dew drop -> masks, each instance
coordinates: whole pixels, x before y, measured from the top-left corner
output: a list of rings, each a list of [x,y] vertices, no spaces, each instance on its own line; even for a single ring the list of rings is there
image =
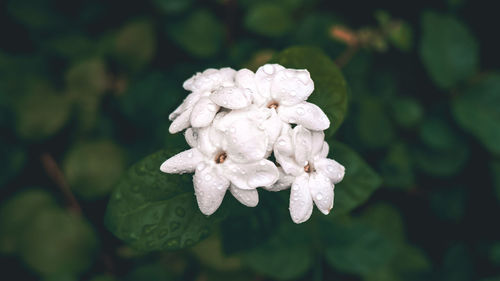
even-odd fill
[[[264,66],[263,69],[263,70],[266,74],[271,75],[274,73],[274,69],[272,65],[268,64]]]
[[[175,230],[179,229],[180,225],[178,222],[171,222],[170,225],[171,231],[177,231]]]
[[[302,107],[298,107],[296,111],[298,115],[303,115],[305,112],[303,108]]]
[[[323,195],[320,193],[319,192],[316,196],[317,201],[318,200],[322,200],[323,199]]]
[[[231,133],[235,133],[236,130],[235,127],[231,127],[230,130]]]
[[[327,167],[327,169],[329,172],[333,172],[334,171],[334,167],[330,165]]]
[[[192,152],[188,152],[187,155],[190,159],[193,155],[193,153]]]
[[[281,140],[277,143],[281,146],[283,146],[287,143],[283,140]]]
[[[291,95],[289,96],[295,97],[297,94],[295,90],[291,90],[289,94]]]
[[[212,177],[210,174],[206,174],[208,175],[205,175],[204,179],[207,181],[209,181],[213,178]]]
[[[290,123],[296,123],[296,120],[292,118],[291,118],[287,121]]]

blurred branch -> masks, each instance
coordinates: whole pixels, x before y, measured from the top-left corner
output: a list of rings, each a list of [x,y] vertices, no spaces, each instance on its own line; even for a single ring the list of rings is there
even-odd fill
[[[77,215],[81,215],[82,211],[80,206],[72,192],[65,178],[63,173],[55,160],[52,155],[46,152],[41,155],[41,161],[44,168],[48,175],[51,179],[61,191],[65,199],[68,209]]]

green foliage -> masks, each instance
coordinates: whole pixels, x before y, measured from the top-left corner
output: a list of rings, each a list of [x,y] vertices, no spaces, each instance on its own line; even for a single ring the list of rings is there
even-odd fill
[[[457,83],[470,77],[477,69],[479,58],[479,48],[476,40],[469,30],[462,22],[451,16],[443,15],[433,12],[425,12],[422,17],[421,21],[422,29],[422,38],[420,44],[420,54],[423,62],[430,76],[439,87],[447,89],[457,85]]]
[[[493,184],[494,190],[499,201],[500,201],[500,161],[498,160],[491,162],[491,171],[493,180]]]
[[[395,97],[395,98],[391,100],[390,108],[392,117],[396,123],[400,126],[404,128],[410,128],[416,125],[421,122],[424,116],[422,105],[416,99],[407,97],[399,98]]]
[[[125,153],[121,148],[109,140],[98,140],[78,143],[69,150],[63,161],[63,171],[67,178],[69,184],[75,193],[85,199],[93,199],[107,195],[111,190],[113,186],[120,178],[126,169]]]
[[[174,14],[182,12],[188,9],[191,5],[193,1],[194,0],[152,0],[152,1],[155,5],[157,7],[167,14]]]
[[[117,34],[114,43],[114,50],[113,54],[115,58],[127,68],[134,71],[139,70],[146,66],[151,61],[155,54],[156,50],[156,35],[152,24],[147,20],[138,20],[127,23]]]
[[[215,55],[220,51],[224,34],[222,25],[219,21],[213,14],[206,10],[197,10],[179,22],[167,26],[167,31],[174,42],[195,57],[204,58]]]
[[[404,189],[408,190],[408,189],[412,188],[415,183],[415,176],[413,164],[410,152],[407,147],[404,143],[396,143],[390,147],[385,158],[381,162],[380,167],[380,171],[382,175],[384,181],[384,185],[391,188]]]
[[[500,93],[500,75],[496,74],[492,74],[487,76],[478,83],[467,88],[463,94],[459,96],[453,101],[452,106],[454,116],[457,121],[465,130],[473,135],[489,150],[496,155],[500,154]]]
[[[280,5],[272,3],[266,2],[252,6],[246,15],[244,22],[246,27],[250,30],[258,34],[271,37],[275,37],[283,35],[291,28],[292,24],[292,19],[290,18],[289,11],[283,9]]]
[[[315,85],[315,89],[308,100],[309,101],[320,106],[324,111],[328,117],[331,123],[330,128],[324,133],[330,137],[340,126],[345,116],[347,109],[347,86],[343,76],[339,69],[335,65],[328,56],[319,49],[312,47],[291,47],[281,52],[274,57],[272,61],[280,64],[286,67],[300,69],[307,69],[310,73]]]
[[[357,122],[358,135],[366,147],[373,148],[388,146],[394,137],[394,130],[388,112],[381,100],[365,98],[359,105],[359,113]]]
[[[335,192],[335,201],[334,212],[341,213],[348,212],[366,201],[375,190],[380,187],[382,181],[380,177],[360,156],[345,145],[337,142],[332,142],[330,145],[331,156],[346,167],[350,167],[346,171],[344,178],[340,183],[336,185]]]
[[[173,154],[161,151],[147,157],[130,168],[127,174],[118,184],[113,193],[107,209],[105,219],[108,229],[115,235],[137,249],[145,251],[158,250],[172,250],[191,246],[208,236],[215,222],[214,218],[207,218],[199,211],[193,194],[191,178],[187,176],[172,175],[160,172],[159,168],[162,162],[169,158]]]
[[[449,220],[455,222],[459,222],[465,212],[465,206],[466,194],[464,188],[459,186],[451,188],[440,189],[433,192],[430,197],[430,203],[431,207],[438,217],[444,220]]]

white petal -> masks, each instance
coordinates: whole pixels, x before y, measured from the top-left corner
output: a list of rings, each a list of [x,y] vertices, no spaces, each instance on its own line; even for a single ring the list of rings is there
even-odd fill
[[[188,95],[183,101],[180,106],[176,108],[174,112],[172,112],[169,116],[169,120],[174,120],[185,111],[192,108],[197,101],[198,101],[201,96],[201,93],[197,92]]]
[[[222,164],[224,175],[237,187],[241,189],[254,189],[258,187],[265,187],[273,184],[279,179],[279,171],[272,161],[264,159],[257,162],[246,164],[241,164],[235,163],[228,159]]]
[[[275,191],[273,192],[284,190],[289,188],[292,184],[296,177],[292,175],[288,174],[285,173],[281,167],[278,167],[279,174],[279,178],[276,183],[270,186],[263,188],[269,191]]]
[[[300,103],[292,106],[288,106],[280,105],[278,108],[278,113],[281,119],[286,122],[301,125],[308,129],[313,130],[325,130],[330,127],[330,122],[324,112],[316,105],[311,103],[305,102]]]
[[[189,79],[184,82],[183,87],[187,90],[194,91],[211,91],[217,88],[225,82],[233,82],[236,71],[230,68],[223,68],[219,70],[215,69],[207,69],[202,73],[198,73]]]
[[[189,145],[191,147],[197,147],[198,143],[198,134],[197,130],[199,129],[188,128],[185,132],[184,134],[186,141]]]
[[[269,99],[271,98],[270,89],[271,91],[271,85],[276,74],[280,71],[286,68],[278,64],[267,64],[262,66],[256,71],[255,75],[255,79],[259,93],[263,97]]]
[[[231,184],[230,189],[231,194],[240,202],[245,205],[249,207],[256,207],[259,201],[258,192],[256,189],[247,190],[245,189],[240,189],[235,186]]]
[[[197,166],[195,174],[193,178],[195,193],[199,207],[202,213],[206,215],[211,215],[216,211],[222,202],[226,191],[229,185],[229,181],[216,172],[213,166],[202,163]]]
[[[247,89],[253,94],[258,94],[258,91],[257,86],[255,80],[255,75],[251,70],[247,69],[241,69],[236,73],[235,78],[235,82],[237,86],[242,88]]]
[[[160,170],[165,173],[171,173],[180,174],[193,172],[198,164],[203,160],[203,155],[195,148],[194,148],[179,153],[175,155],[168,159],[161,165]]]
[[[327,177],[331,180],[333,184],[335,184],[339,183],[343,179],[345,172],[345,167],[334,160],[326,158],[322,158],[315,161],[314,165],[317,172],[322,174]]]
[[[183,112],[178,116],[175,119],[172,123],[169,128],[169,133],[174,134],[183,130],[189,127],[190,125],[190,117],[192,109],[187,109],[187,110]]]
[[[247,96],[243,88],[233,87],[222,87],[210,94],[210,99],[216,104],[222,107],[232,109],[239,109],[244,108],[250,105],[251,101],[251,97]]]
[[[310,96],[314,89],[314,83],[311,78],[309,72],[306,70],[288,69],[284,69],[276,74],[273,81],[271,85],[271,95],[275,100],[279,101],[280,105],[286,105],[288,106],[297,104],[306,100]]]
[[[312,135],[310,131],[303,127],[299,125],[293,129],[292,137],[292,141],[294,146],[295,152],[295,159],[298,165],[302,165],[302,167],[306,166],[308,161],[311,159],[312,141]]]
[[[219,148],[214,142],[212,138],[213,133],[210,127],[206,127],[204,128],[198,129],[198,136],[197,147],[206,157],[215,159],[215,155],[219,149]]]
[[[331,181],[320,173],[312,173],[309,179],[309,188],[313,199],[318,209],[324,214],[328,214],[333,207],[334,193],[334,187]]]
[[[304,174],[296,178],[292,185],[290,199],[290,204],[289,208],[291,217],[294,222],[298,224],[307,221],[310,217],[312,213],[313,207],[313,200],[310,193],[309,186],[309,175],[304,173]]]
[[[219,106],[214,103],[207,97],[202,97],[195,105],[191,114],[190,119],[191,125],[194,127],[205,127],[209,125],[212,121],[215,115],[219,109]]]
[[[271,116],[266,120],[262,123],[262,125],[265,129],[268,139],[268,145],[267,149],[269,156],[272,151],[277,140],[281,133],[282,127],[284,123],[281,120],[277,115],[276,111],[274,110],[268,110],[271,112]]]
[[[285,173],[295,175],[301,174],[303,171],[303,166],[298,165],[295,160],[294,147],[290,134],[286,133],[279,136],[274,146],[274,155],[277,161],[281,166]]]
[[[311,146],[312,146],[311,154],[313,157],[321,153],[325,142],[324,140],[324,136],[325,136],[323,131],[312,131],[311,134],[312,138],[312,142]]]
[[[326,158],[328,156],[329,150],[329,146],[327,142],[324,142],[321,150],[318,155],[321,158]]]

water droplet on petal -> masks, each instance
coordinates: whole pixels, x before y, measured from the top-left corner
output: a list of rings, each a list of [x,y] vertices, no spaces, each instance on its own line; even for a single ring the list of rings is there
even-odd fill
[[[298,107],[296,111],[298,115],[303,115],[305,112],[303,108],[302,107]]]
[[[209,181],[213,178],[212,177],[210,174],[206,174],[208,175],[205,175],[204,179],[207,181]]]
[[[231,127],[230,130],[231,133],[234,133],[236,131],[235,127]]]
[[[274,67],[272,65],[268,64],[264,66],[263,69],[263,70],[266,74],[271,75],[274,73]]]
[[[317,201],[318,200],[322,200],[323,199],[323,195],[320,193],[319,192],[316,196]]]
[[[188,152],[187,156],[190,158],[194,155],[193,154],[192,152]]]
[[[297,91],[291,90],[289,94],[291,95],[289,96],[295,97],[297,93],[295,92]]]

